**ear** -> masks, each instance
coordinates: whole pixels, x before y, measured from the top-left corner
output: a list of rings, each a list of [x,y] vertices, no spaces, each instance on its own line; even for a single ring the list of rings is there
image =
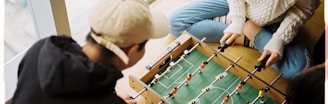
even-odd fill
[[[125,51],[128,56],[138,51],[138,49],[139,45],[137,44],[133,44],[132,46],[128,47],[129,48],[125,50],[127,51]]]

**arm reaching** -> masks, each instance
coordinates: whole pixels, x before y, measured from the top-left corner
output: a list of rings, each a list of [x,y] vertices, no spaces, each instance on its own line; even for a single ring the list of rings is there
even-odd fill
[[[245,23],[246,17],[245,13],[246,13],[245,5],[245,1],[243,0],[227,0],[227,1],[229,5],[229,9],[228,18],[231,18],[231,23],[224,31],[224,36],[221,38],[220,43],[222,44],[226,43],[230,45],[231,44],[232,44],[237,37],[241,34]]]
[[[319,0],[300,0],[296,2],[296,4],[287,11],[284,18],[276,32],[274,33],[272,38],[267,44],[264,48],[264,49],[272,51],[277,53],[281,56],[283,56],[284,46],[292,41],[293,39],[297,34],[298,30],[313,14],[315,9],[319,6],[320,2]]]

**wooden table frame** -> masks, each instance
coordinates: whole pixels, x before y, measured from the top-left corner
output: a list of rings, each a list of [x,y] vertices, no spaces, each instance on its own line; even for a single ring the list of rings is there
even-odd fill
[[[169,103],[161,96],[155,92],[148,86],[146,84],[150,80],[160,71],[159,67],[164,65],[169,63],[167,62],[177,57],[188,47],[193,46],[199,42],[202,44],[196,48],[199,51],[203,54],[208,57],[214,53],[218,46],[218,44],[210,44],[204,43],[197,39],[187,33],[184,33],[174,41],[182,43],[170,52],[162,56],[157,62],[153,62],[154,64],[148,72],[143,76],[139,79],[134,76],[130,76],[129,79],[130,87],[137,92],[139,92],[145,88],[147,89],[140,95],[144,97],[146,104],[156,104],[162,100],[165,104]],[[227,67],[232,64],[235,66],[231,69],[229,71],[242,79],[244,79],[254,70],[254,66],[257,64],[256,59],[258,58],[253,58],[252,61],[247,60],[243,60],[245,55],[247,59],[247,54],[239,52],[244,49],[237,46],[231,46],[226,49],[225,52],[221,53],[217,52],[217,55],[212,60],[223,67]],[[279,74],[275,70],[270,67],[254,74],[251,79],[246,82],[255,88],[259,89],[267,87]],[[279,78],[273,85],[270,89],[266,94],[268,96],[272,99],[279,103],[283,103],[285,100],[285,94],[287,85],[287,81],[283,78]],[[244,56],[237,64],[233,63],[233,59],[238,59],[236,58],[240,56]],[[173,42],[169,46],[177,44]]]

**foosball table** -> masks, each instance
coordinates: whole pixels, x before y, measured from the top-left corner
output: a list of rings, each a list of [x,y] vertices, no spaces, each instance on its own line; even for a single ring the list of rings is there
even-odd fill
[[[286,98],[286,80],[282,78],[280,74],[270,67],[265,69],[263,67],[266,62],[256,62],[257,57],[251,58],[241,50],[237,50],[241,47],[235,46],[221,45],[204,43],[205,37],[202,39],[197,39],[190,34],[185,32],[167,47],[162,54],[145,66],[145,68],[149,70],[145,75],[139,78],[130,74],[129,79],[130,87],[135,90],[138,94],[130,98],[135,99],[141,96],[145,99],[145,104],[228,104],[251,104],[264,103],[269,104],[284,103]]]

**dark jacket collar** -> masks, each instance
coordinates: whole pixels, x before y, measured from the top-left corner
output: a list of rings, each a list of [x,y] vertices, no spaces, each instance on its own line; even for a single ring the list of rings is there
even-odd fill
[[[44,92],[51,95],[63,95],[67,96],[72,95],[97,94],[95,95],[110,93],[114,92],[115,85],[117,80],[123,76],[122,73],[112,66],[103,64],[89,60],[86,55],[82,52],[82,48],[72,39],[64,36],[54,36],[47,39],[41,48],[38,58],[37,70],[41,87]]]

